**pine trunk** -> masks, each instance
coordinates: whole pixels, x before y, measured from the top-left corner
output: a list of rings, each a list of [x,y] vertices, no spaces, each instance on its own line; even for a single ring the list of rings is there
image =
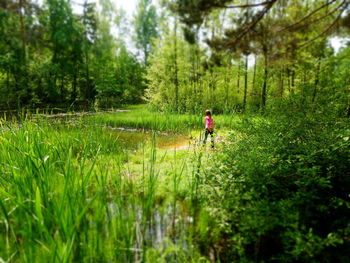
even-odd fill
[[[237,79],[237,93],[239,93],[240,87],[240,59],[238,63]]]
[[[247,95],[248,83],[248,55],[246,55],[245,58],[245,64],[244,81],[244,91],[243,106],[243,110],[245,110],[246,106]]]
[[[319,75],[320,71],[321,63],[322,62],[318,61],[316,71],[314,86],[313,94],[312,99],[312,103],[314,103],[316,98],[317,93],[317,89],[319,81]]]
[[[268,72],[267,54],[265,52],[264,57],[264,80],[262,90],[261,97],[262,109],[264,109],[266,105],[267,89]]]
[[[174,77],[175,95],[175,107],[176,111],[179,111],[179,91],[178,74],[177,55],[177,17],[175,17],[174,30],[174,68]]]

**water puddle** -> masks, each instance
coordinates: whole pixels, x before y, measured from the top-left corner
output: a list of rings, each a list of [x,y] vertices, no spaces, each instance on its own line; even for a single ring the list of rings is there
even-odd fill
[[[175,150],[179,150],[188,149],[190,145],[190,138],[186,136],[178,135],[174,135],[176,136],[160,136],[157,142],[157,147],[162,148],[160,149]]]
[[[115,128],[110,129],[108,126],[107,129],[114,131],[115,135],[122,144],[129,148],[134,149],[139,147],[143,144],[147,144],[151,143],[154,137],[152,133],[148,131],[142,131],[135,129],[121,128],[123,129]],[[171,150],[175,150],[187,149],[189,146],[190,138],[186,136],[173,134],[160,133],[155,136],[156,143],[156,147],[160,149]]]

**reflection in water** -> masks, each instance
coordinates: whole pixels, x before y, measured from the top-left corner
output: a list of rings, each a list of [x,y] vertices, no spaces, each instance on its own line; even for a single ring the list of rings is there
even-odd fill
[[[120,141],[128,147],[133,148],[131,149],[137,148],[141,145],[151,141],[152,139],[152,132],[144,132],[139,130],[133,129],[126,129],[122,130],[118,129],[119,130],[113,129],[115,130],[115,134],[119,141]],[[156,136],[156,144],[158,148],[171,150],[174,149],[184,149],[188,148],[189,144],[189,139],[187,136],[181,135],[167,134],[163,133]]]
[[[190,229],[194,219],[186,213],[186,209],[181,209],[181,204],[178,203],[175,213],[173,205],[169,203],[160,206],[156,205],[153,209],[149,217],[143,211],[142,206],[128,206],[129,213],[133,213],[133,216],[123,219],[126,221],[131,219],[131,224],[133,227],[132,235],[134,235],[131,239],[134,241],[129,248],[125,248],[133,253],[135,262],[139,262],[145,255],[144,254],[145,250],[149,248],[161,249],[167,247],[170,241],[175,245],[179,246],[183,250],[189,250],[188,241]],[[110,215],[109,220],[112,221],[119,217],[124,209],[114,202],[108,204],[108,214]]]

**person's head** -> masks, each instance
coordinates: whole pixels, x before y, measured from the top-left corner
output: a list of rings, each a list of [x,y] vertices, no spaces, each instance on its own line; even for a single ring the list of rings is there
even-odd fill
[[[211,111],[210,110],[206,110],[205,113],[205,115],[211,117]]]

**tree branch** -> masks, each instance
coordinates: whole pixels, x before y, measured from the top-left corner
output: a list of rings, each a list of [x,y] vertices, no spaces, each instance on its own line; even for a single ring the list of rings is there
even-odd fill
[[[218,5],[214,7],[221,8],[229,9],[244,8],[250,8],[255,7],[264,6],[268,5],[271,1],[267,1],[263,2],[255,4],[238,5],[233,6],[219,5]]]
[[[309,45],[310,44],[314,41],[326,34],[330,31],[339,20],[341,17],[341,16],[346,9],[349,4],[344,1],[343,4],[346,3],[341,11],[331,24],[323,31],[315,37],[298,46],[298,48],[302,48]]]
[[[276,32],[278,33],[286,30],[290,28],[294,27],[298,25],[316,13],[322,9],[332,4],[338,0],[331,0],[331,1],[326,3],[314,10],[310,13],[295,23],[284,28]]]
[[[258,13],[253,21],[241,32],[238,35],[234,40],[229,42],[228,44],[230,45],[235,43],[237,40],[238,39],[242,38],[245,35],[261,21],[267,13],[278,0],[272,0],[268,2],[263,10]]]
[[[323,19],[333,14],[339,10],[345,3],[346,5],[346,0],[344,0],[341,4],[328,13],[323,16],[320,17],[310,21],[310,22],[304,24],[297,27],[295,28],[299,28],[303,27],[308,26],[317,22],[318,22]]]

